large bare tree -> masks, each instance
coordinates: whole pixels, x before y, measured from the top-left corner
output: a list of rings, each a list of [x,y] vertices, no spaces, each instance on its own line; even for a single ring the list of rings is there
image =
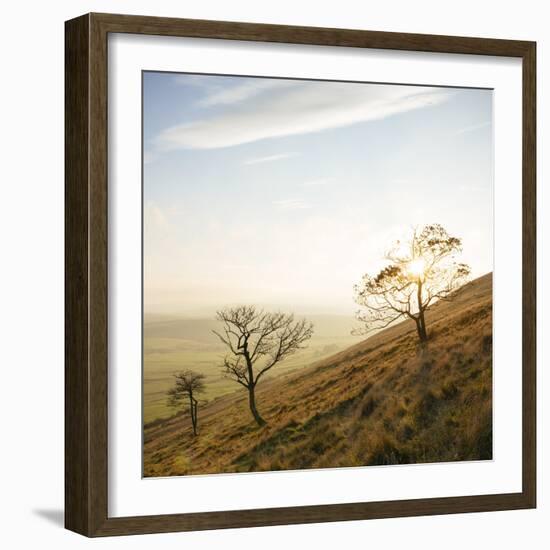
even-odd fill
[[[223,329],[214,332],[227,347],[229,352],[224,359],[223,366],[224,374],[247,389],[248,393],[250,410],[257,424],[261,426],[267,424],[258,411],[256,404],[255,389],[261,378],[280,361],[304,347],[303,344],[313,335],[313,325],[304,319],[296,321],[292,314],[265,312],[253,306],[239,306],[218,311],[216,317],[223,325]]]
[[[183,401],[188,401],[189,411],[192,423],[193,434],[196,436],[198,427],[198,401],[197,396],[204,392],[205,387],[204,383],[205,375],[191,370],[187,370],[174,374],[175,382],[174,386],[167,392],[169,406],[176,407],[180,407]]]
[[[470,273],[470,267],[466,264],[457,262],[456,257],[462,250],[462,239],[452,236],[439,224],[432,224],[413,229],[409,238],[405,241],[395,241],[386,254],[387,265],[374,276],[367,274],[363,276],[361,283],[355,286],[355,301],[363,308],[357,312],[357,319],[365,324],[363,334],[384,328],[402,318],[410,318],[415,322],[419,340],[424,343],[428,338],[425,316],[426,309],[438,300],[451,300],[455,290],[465,283]]]

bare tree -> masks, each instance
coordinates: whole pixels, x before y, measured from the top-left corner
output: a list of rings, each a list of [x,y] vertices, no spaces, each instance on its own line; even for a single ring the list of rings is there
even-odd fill
[[[387,265],[376,276],[364,275],[360,284],[355,286],[355,301],[364,308],[356,313],[358,320],[364,323],[363,334],[386,327],[401,318],[410,318],[415,322],[419,340],[424,343],[428,338],[425,317],[425,310],[436,301],[452,299],[454,291],[465,283],[470,273],[470,267],[466,264],[456,262],[456,255],[462,251],[461,239],[449,235],[440,224],[425,225],[422,229],[415,228],[407,241],[395,241],[386,254]]]
[[[226,376],[246,388],[248,392],[250,410],[257,424],[261,426],[266,423],[257,410],[255,393],[255,389],[262,376],[285,358],[302,348],[302,344],[313,335],[313,325],[305,320],[295,321],[293,314],[269,313],[251,306],[240,306],[217,311],[216,319],[223,323],[223,330],[215,333],[228,348],[230,353],[224,358],[223,369]]]
[[[198,420],[198,401],[196,396],[204,392],[205,387],[204,384],[205,375],[195,372],[191,370],[187,370],[174,374],[175,384],[167,393],[169,406],[176,407],[180,406],[183,401],[188,400],[190,417],[192,422],[193,434],[197,436]]]

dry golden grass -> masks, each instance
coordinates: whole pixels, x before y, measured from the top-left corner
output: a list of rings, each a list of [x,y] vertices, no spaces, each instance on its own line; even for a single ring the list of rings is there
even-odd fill
[[[144,436],[144,476],[155,476],[274,470],[492,459],[492,277],[490,273],[463,287],[452,302],[436,304],[429,310],[427,320],[431,339],[423,350],[418,344],[414,327],[411,322],[403,322],[298,373],[265,381],[257,387],[257,407],[269,424],[259,429],[253,421],[244,391],[222,397],[199,409],[199,436],[193,437],[188,417],[181,415],[146,425]]]

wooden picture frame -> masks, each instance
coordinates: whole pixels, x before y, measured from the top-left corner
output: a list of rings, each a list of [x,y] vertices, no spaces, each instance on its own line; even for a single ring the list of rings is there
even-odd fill
[[[66,130],[65,193],[66,277],[65,282],[66,318],[65,393],[65,528],[88,536],[103,536],[383,518],[532,508],[536,506],[536,121],[536,46],[535,42],[351,30],[104,14],[88,14],[65,23]],[[293,507],[131,517],[108,517],[108,417],[107,394],[108,366],[107,329],[108,316],[107,111],[107,38],[109,33],[122,33],[316,45],[322,45],[511,57],[520,58],[523,65],[523,179],[522,184],[523,246],[522,390],[523,404],[522,491],[517,493]]]

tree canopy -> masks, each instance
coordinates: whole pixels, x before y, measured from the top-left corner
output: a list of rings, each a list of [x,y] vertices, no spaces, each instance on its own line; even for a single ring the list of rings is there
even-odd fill
[[[186,370],[174,374],[175,382],[174,386],[167,392],[168,396],[168,404],[173,407],[181,406],[182,402],[187,400],[189,405],[189,413],[192,421],[193,433],[197,436],[198,416],[198,400],[196,396],[204,392],[205,388],[204,381],[206,375],[190,370]]]
[[[255,397],[255,388],[261,378],[278,363],[303,347],[303,344],[313,335],[313,325],[305,320],[295,320],[294,315],[278,312],[272,313],[263,311],[253,306],[246,305],[220,310],[215,317],[223,324],[222,330],[214,332],[230,351],[223,361],[223,371],[226,376],[246,388],[249,393],[249,404],[253,417],[260,426],[266,423],[256,408]]]
[[[409,238],[404,241],[395,241],[385,254],[387,265],[374,275],[365,274],[359,284],[355,286],[355,302],[362,307],[355,316],[364,324],[360,331],[364,334],[387,327],[401,318],[408,318],[415,321],[419,339],[423,342],[428,339],[425,317],[425,310],[436,301],[452,299],[455,290],[464,284],[470,275],[470,268],[467,264],[458,262],[456,258],[462,250],[462,239],[450,235],[443,226],[435,223],[419,228],[413,229]]]

